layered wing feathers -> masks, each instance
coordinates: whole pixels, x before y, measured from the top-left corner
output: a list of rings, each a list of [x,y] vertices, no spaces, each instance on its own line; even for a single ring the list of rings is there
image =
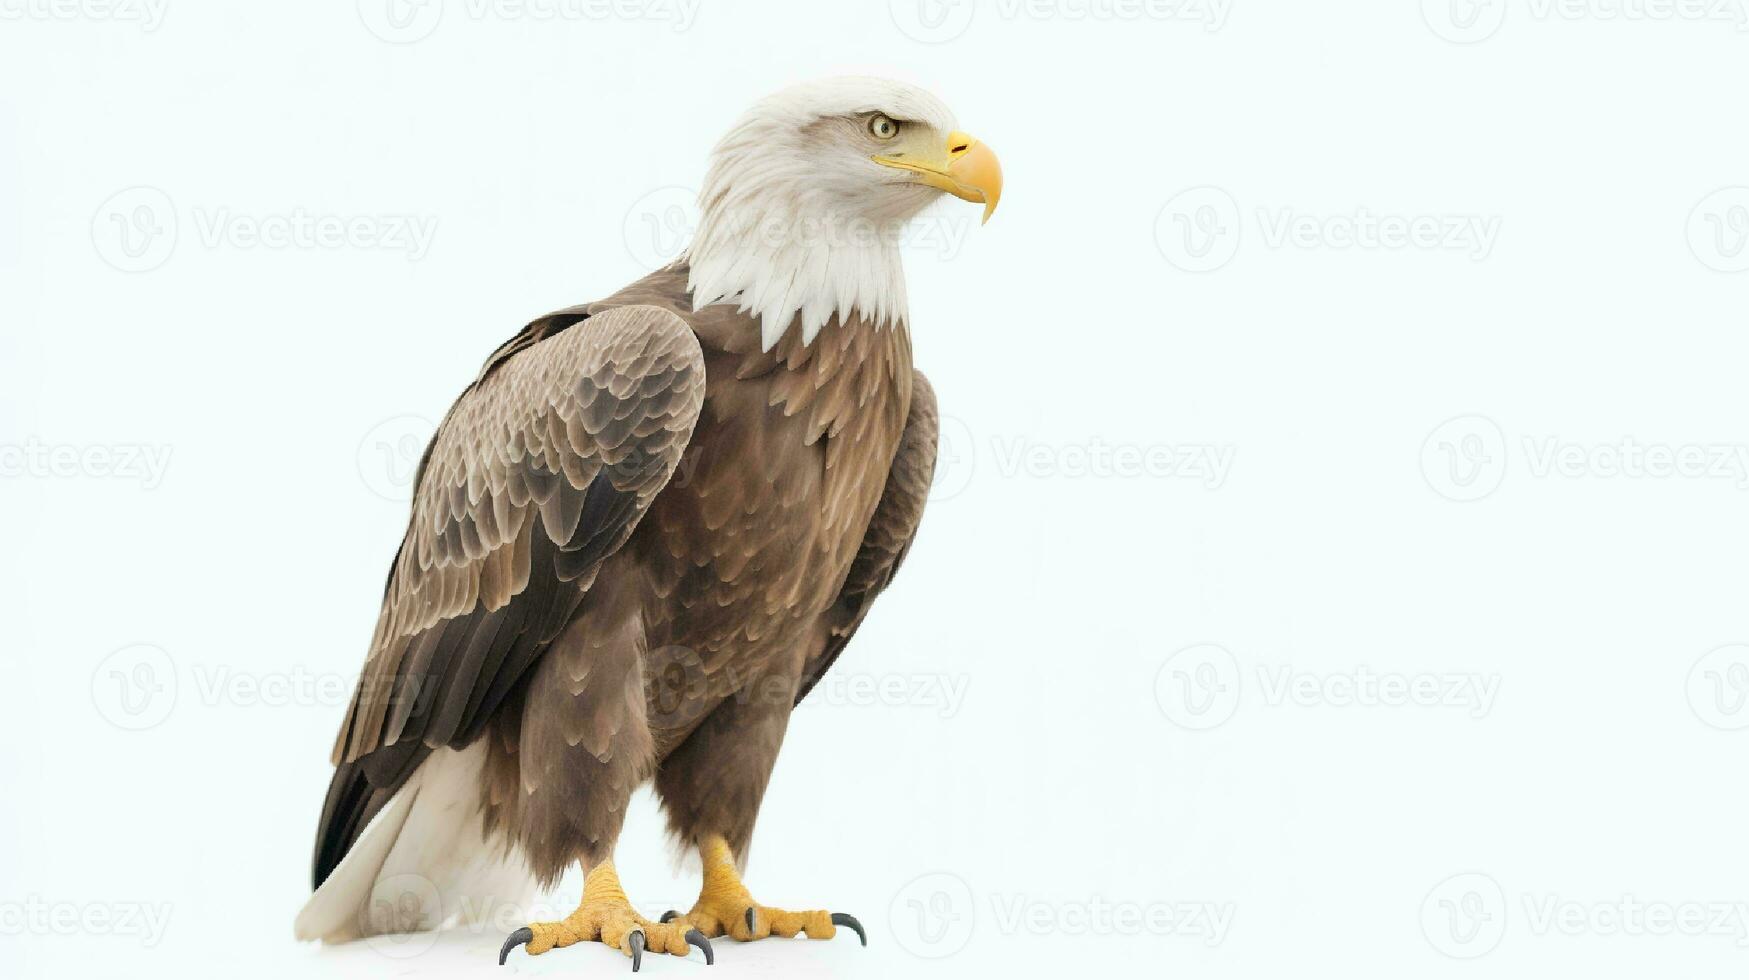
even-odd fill
[[[335,749],[336,764],[351,762],[378,749],[416,738],[431,747],[466,744],[519,677],[572,616],[603,560],[621,545],[678,465],[702,406],[706,383],[701,350],[689,326],[671,312],[639,305],[601,312],[496,361],[455,404],[433,440],[421,469],[408,532],[392,569],[369,658]]]

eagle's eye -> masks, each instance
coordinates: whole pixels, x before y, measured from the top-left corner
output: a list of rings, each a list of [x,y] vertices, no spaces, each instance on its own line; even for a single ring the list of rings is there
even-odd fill
[[[891,140],[899,134],[900,124],[895,120],[884,114],[877,113],[869,121],[868,127],[871,135],[880,140]]]

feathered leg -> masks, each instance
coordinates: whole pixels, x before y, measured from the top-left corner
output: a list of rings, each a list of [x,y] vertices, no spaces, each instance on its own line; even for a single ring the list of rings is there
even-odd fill
[[[495,776],[484,787],[489,820],[513,828],[535,874],[548,886],[570,865],[580,863],[586,870],[584,894],[578,909],[561,921],[533,923],[511,934],[501,948],[500,963],[520,944],[533,956],[581,942],[600,942],[630,955],[635,972],[646,950],[683,956],[696,944],[710,961],[715,959],[706,937],[688,925],[652,922],[636,914],[619,883],[612,856],[632,791],[653,769],[653,741],[647,725],[640,656],[646,644],[638,617],[613,601],[619,593],[608,583],[597,605],[571,625],[539,664],[523,691],[519,727],[501,723],[495,733],[502,750],[493,757]]]
[[[741,881],[736,865],[744,863],[756,818],[794,703],[795,677],[754,677],[743,691],[723,702],[662,762],[655,781],[674,834],[698,847],[705,874],[700,897],[686,917],[670,911],[662,920],[697,929],[708,937],[727,935],[741,941],[802,934],[818,939],[832,939],[839,925],[849,926],[867,943],[862,927],[852,916],[824,911],[793,912],[758,904]]]

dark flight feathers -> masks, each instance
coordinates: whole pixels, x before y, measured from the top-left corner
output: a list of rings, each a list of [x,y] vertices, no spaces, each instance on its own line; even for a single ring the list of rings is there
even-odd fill
[[[669,311],[632,305],[589,317],[538,321],[494,356],[442,423],[421,466],[410,525],[390,576],[371,652],[333,753],[337,767],[322,814],[312,872],[318,888],[376,813],[434,747],[467,745],[574,614],[602,561],[625,541],[680,461],[702,405],[705,388],[704,358],[691,328]]]

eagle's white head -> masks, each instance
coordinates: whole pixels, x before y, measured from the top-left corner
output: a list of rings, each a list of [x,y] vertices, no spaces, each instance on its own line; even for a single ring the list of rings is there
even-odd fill
[[[718,143],[700,196],[701,224],[686,256],[694,308],[727,301],[760,318],[763,348],[769,350],[799,318],[803,343],[809,343],[835,314],[846,322],[857,313],[878,326],[906,321],[906,295],[898,242],[903,226],[944,193],[984,205],[987,221],[1001,194],[1001,171],[993,151],[959,130],[951,112],[931,94],[912,86],[875,78],[850,77],[797,85],[760,101]]]

